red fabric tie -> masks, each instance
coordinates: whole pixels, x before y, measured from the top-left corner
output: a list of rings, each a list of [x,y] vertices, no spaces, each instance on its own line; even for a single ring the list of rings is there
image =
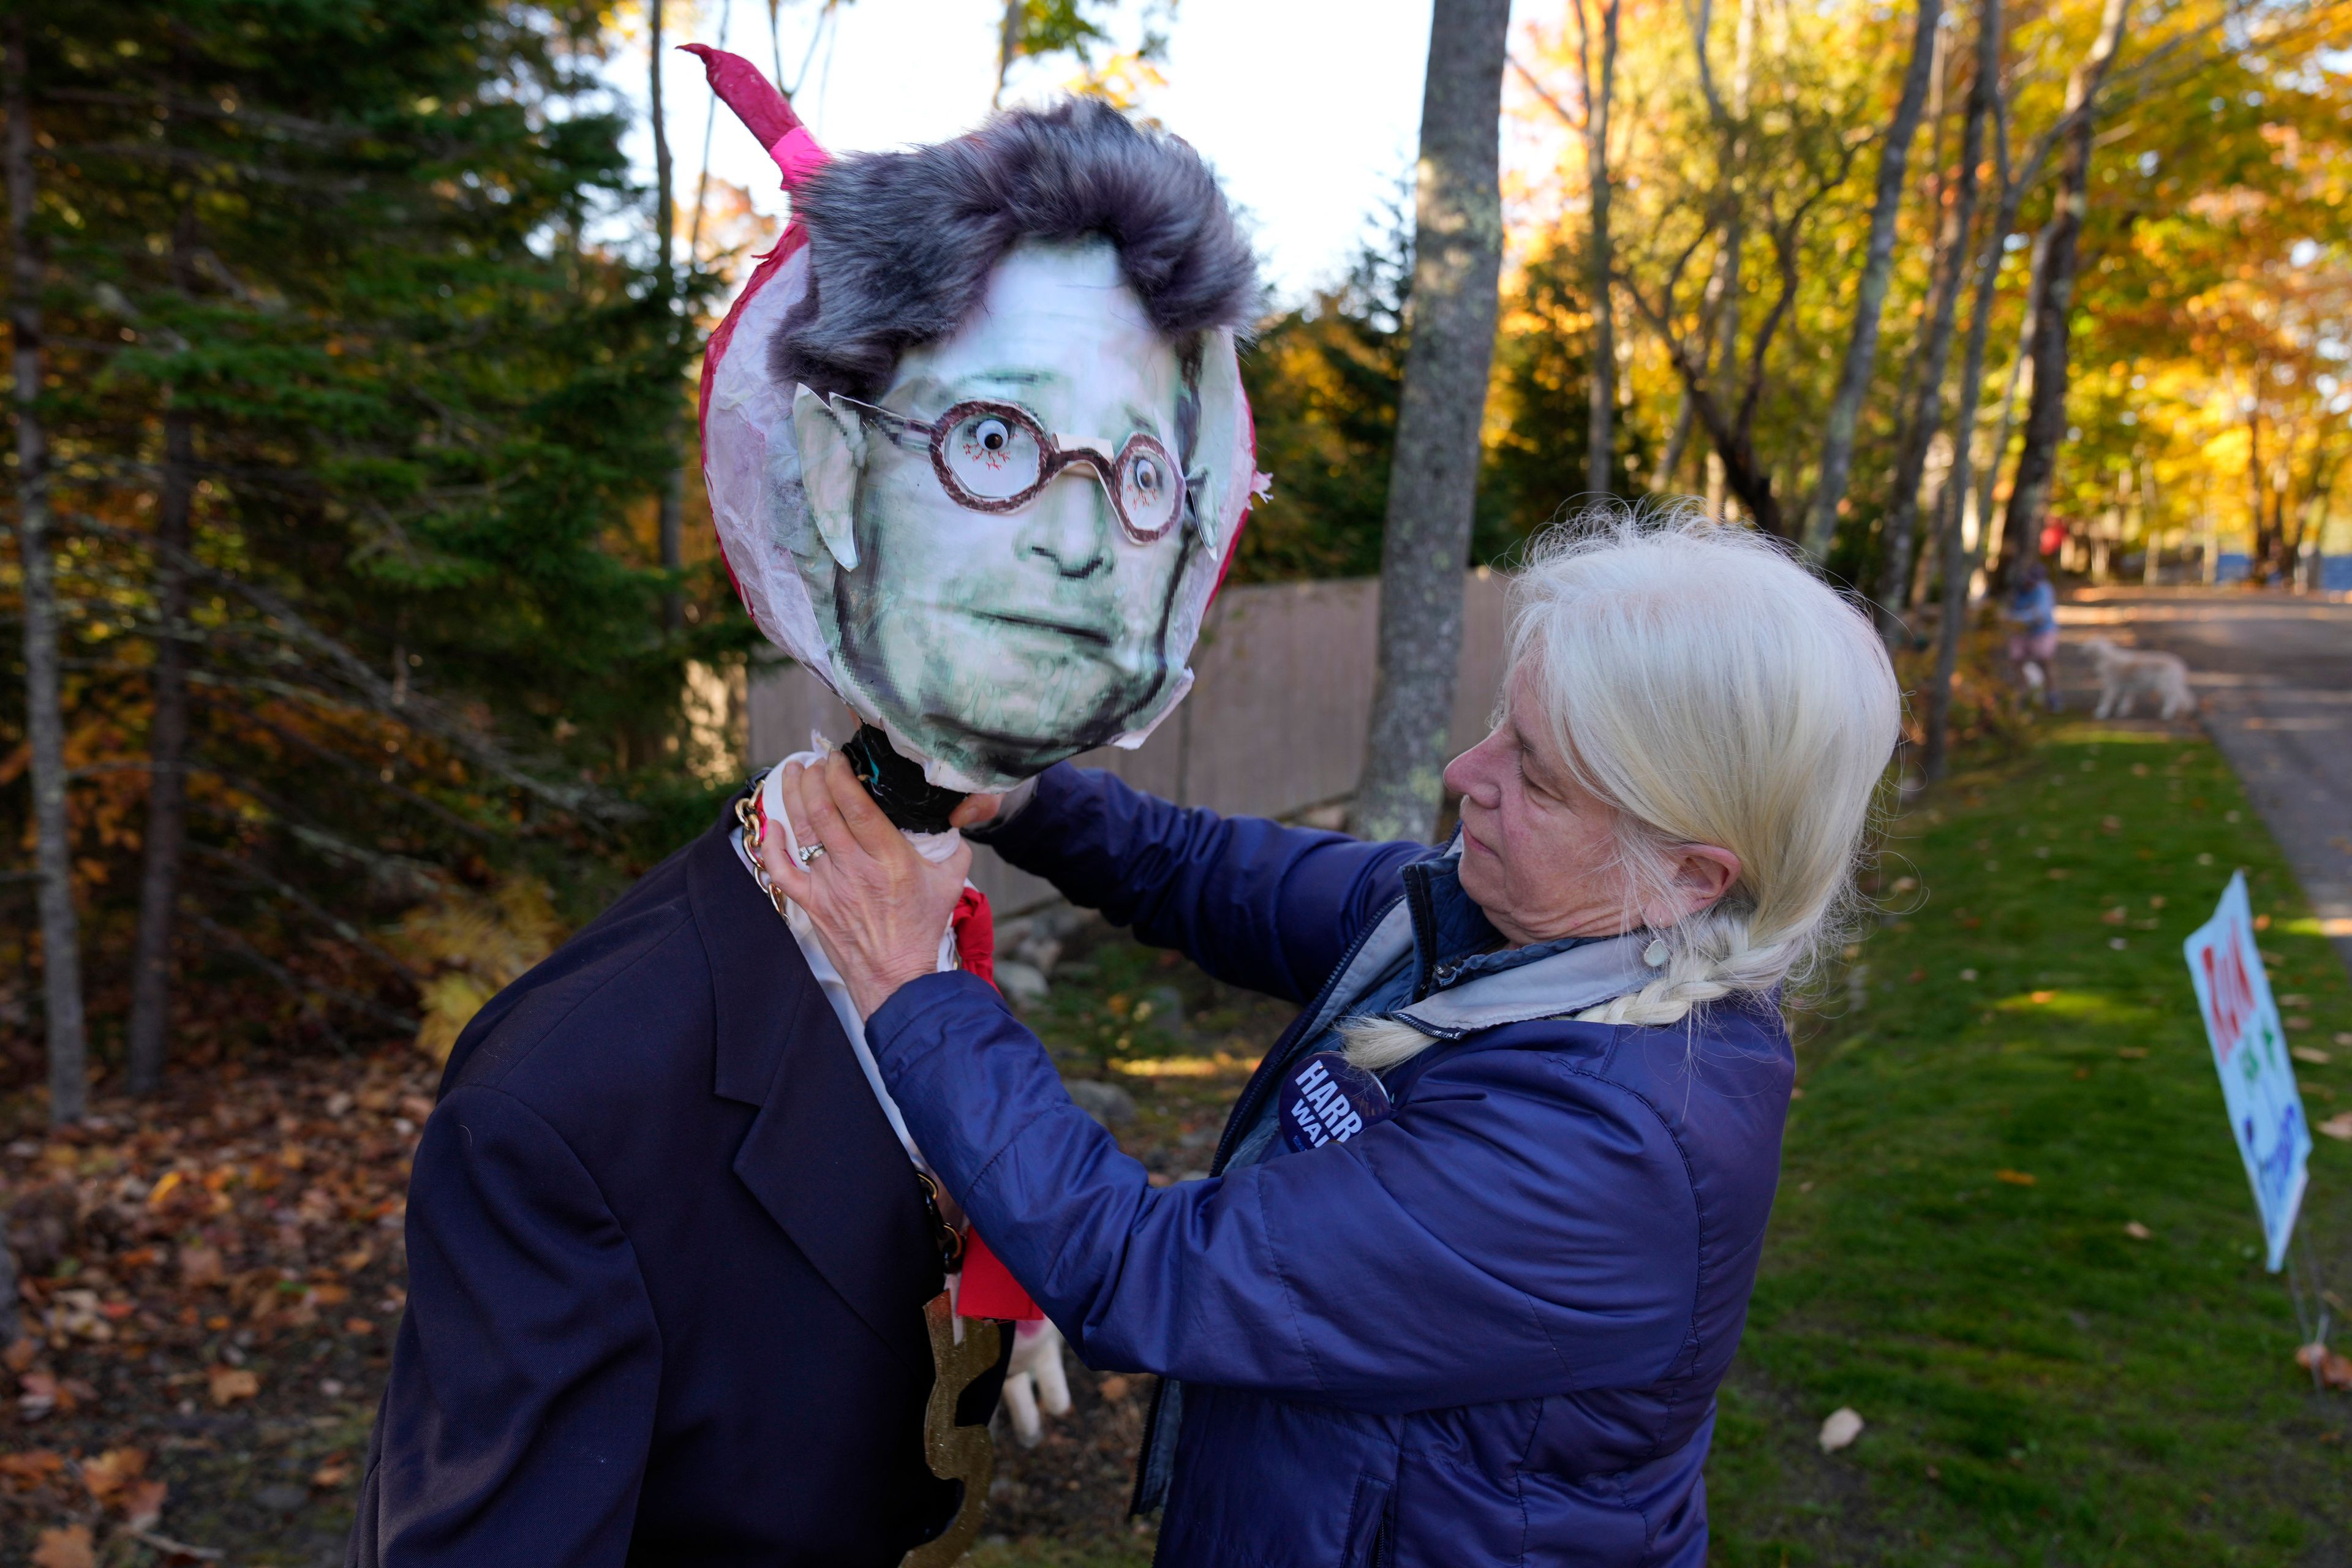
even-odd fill
[[[957,1297],[959,1315],[968,1318],[1034,1321],[1045,1316],[973,1227],[968,1227],[961,1288]],[[987,900],[976,888],[966,887],[952,915],[951,927],[961,968],[993,984],[993,920]]]

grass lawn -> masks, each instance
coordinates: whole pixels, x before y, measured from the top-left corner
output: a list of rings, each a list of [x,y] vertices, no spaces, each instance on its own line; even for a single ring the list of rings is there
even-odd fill
[[[2232,868],[2244,867],[2293,1045],[2333,1058],[2299,1067],[2313,1121],[2352,1108],[2352,987],[2227,767],[2203,738],[2068,722],[2043,727],[2024,753],[1958,777],[1895,825],[1879,895],[1891,913],[1800,1017],[1801,1074],[1772,1233],[1741,1356],[1725,1390],[1709,1481],[1716,1564],[2326,1564],[2352,1563],[2352,1395],[2315,1394],[2291,1358],[2297,1337],[2283,1279],[2262,1271],[2258,1226],[2181,958],[2180,941],[2208,916]],[[1230,1099],[1288,1010],[1213,984],[1191,966],[1105,931],[1058,973],[1053,1000],[1030,1015],[1071,1076],[1108,1078],[1135,1090],[1140,1114],[1123,1140],[1166,1178],[1201,1164]],[[1118,1518],[1139,1395],[1087,1426],[1092,1374],[1078,1373],[1082,1422],[1068,1433],[1104,1471],[1075,1479],[1066,1456],[1003,1454],[1013,1492],[999,1501],[973,1568],[1141,1568],[1151,1544]],[[2340,1297],[2352,1290],[2352,1145],[2320,1138],[2303,1221]],[[1855,1446],[1825,1458],[1814,1443],[1822,1418],[1844,1405],[1868,1422]]]
[[[1801,1069],[1773,1226],[1740,1360],[1725,1394],[1709,1479],[1717,1564],[2332,1564],[2352,1563],[2352,1395],[2316,1393],[2291,1358],[2298,1337],[2284,1279],[2263,1272],[2257,1222],[2181,956],[2181,940],[2209,915],[2233,867],[2244,867],[2314,1122],[2352,1107],[2352,994],[2276,850],[2215,751],[2199,736],[2059,723],[2025,756],[1956,778],[1896,825],[1880,895],[1893,911],[1801,1021]],[[2338,1296],[2352,1296],[2352,1145],[2319,1137],[2303,1220]],[[1825,1458],[1813,1441],[1822,1418],[1845,1405],[1869,1424],[1855,1446]]]

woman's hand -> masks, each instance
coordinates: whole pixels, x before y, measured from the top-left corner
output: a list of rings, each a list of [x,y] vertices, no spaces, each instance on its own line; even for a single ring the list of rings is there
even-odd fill
[[[940,945],[959,900],[971,860],[971,847],[961,845],[946,861],[935,865],[923,858],[871,800],[845,758],[835,752],[813,769],[787,763],[780,785],[793,838],[809,858],[797,864],[780,834],[768,836],[757,853],[774,884],[809,916],[829,957],[842,975],[861,1018],[869,1017],[900,985],[938,970]],[[959,807],[954,818],[959,826],[994,816],[994,798],[974,795]]]

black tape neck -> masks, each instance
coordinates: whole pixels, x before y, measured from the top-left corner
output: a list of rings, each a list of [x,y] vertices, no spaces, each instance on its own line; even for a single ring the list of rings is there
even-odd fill
[[[949,830],[950,813],[967,797],[964,793],[941,788],[926,781],[921,765],[898,753],[884,732],[871,724],[862,726],[841,750],[859,779],[893,825],[908,832],[938,833]]]

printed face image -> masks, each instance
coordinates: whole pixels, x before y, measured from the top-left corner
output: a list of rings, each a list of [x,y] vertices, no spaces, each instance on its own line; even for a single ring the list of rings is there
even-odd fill
[[[982,307],[954,337],[906,352],[887,391],[854,415],[864,422],[851,514],[855,563],[835,575],[833,610],[841,664],[892,725],[968,773],[1023,775],[1118,734],[1173,679],[1166,647],[1171,605],[1189,556],[1202,547],[1185,513],[1182,468],[1195,420],[1178,353],[1152,327],[1108,242],[1017,247],[992,273]]]

